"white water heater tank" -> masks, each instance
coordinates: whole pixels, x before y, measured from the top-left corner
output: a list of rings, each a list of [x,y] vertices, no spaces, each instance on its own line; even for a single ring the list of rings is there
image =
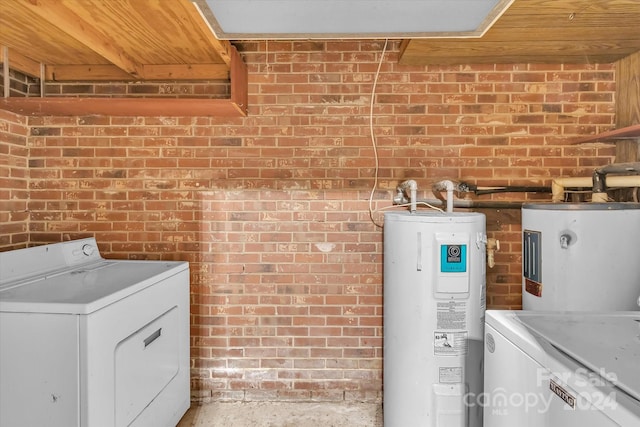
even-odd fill
[[[483,390],[483,341],[486,282],[485,266],[486,252],[485,215],[478,213],[455,212],[451,213],[426,212],[422,213],[392,212],[385,214],[384,227],[384,363],[383,379],[384,399],[383,403],[385,427],[480,427],[482,423],[481,395]]]
[[[640,293],[640,204],[632,203],[542,203],[538,204],[525,204],[522,209],[523,247],[523,310],[570,311],[610,311],[637,310]]]

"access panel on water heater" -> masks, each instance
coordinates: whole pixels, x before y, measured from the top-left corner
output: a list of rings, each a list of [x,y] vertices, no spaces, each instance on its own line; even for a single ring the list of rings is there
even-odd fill
[[[436,293],[451,294],[469,293],[468,255],[468,250],[469,236],[465,233],[436,233],[435,237],[436,241],[437,254],[439,261],[436,265],[439,266],[434,289]]]

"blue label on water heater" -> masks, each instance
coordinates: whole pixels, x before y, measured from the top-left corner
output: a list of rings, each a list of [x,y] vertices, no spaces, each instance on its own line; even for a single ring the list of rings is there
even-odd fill
[[[449,245],[441,245],[441,254],[440,260],[441,272],[448,273],[462,273],[466,272],[467,245],[463,244],[453,244]]]

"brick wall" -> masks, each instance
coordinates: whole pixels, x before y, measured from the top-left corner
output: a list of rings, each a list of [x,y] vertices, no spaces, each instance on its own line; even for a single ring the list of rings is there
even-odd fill
[[[0,239],[0,251],[26,247],[28,242],[28,171],[28,153],[27,140],[28,134],[27,119],[9,112],[0,110]]]
[[[186,97],[193,98],[230,99],[230,83],[220,81],[197,82],[181,81],[171,81],[158,83],[136,82],[47,82],[45,86],[46,96],[53,97],[67,96],[80,97],[92,97],[147,98],[151,97],[172,98]]]
[[[224,99],[230,99],[230,85],[228,81],[213,80],[209,81],[166,81],[158,82],[122,81],[118,82],[90,81],[73,82],[45,81],[44,85],[45,97],[95,97],[142,98],[178,98],[182,97],[193,98]],[[35,78],[14,70],[9,70],[10,97],[40,97],[41,87],[39,78]],[[4,93],[3,69],[0,65],[0,94]]]
[[[39,80],[16,71],[9,69],[9,90],[10,96],[26,97],[33,96],[39,96],[40,88]],[[0,94],[4,95],[5,82],[4,79],[4,69],[0,66]],[[3,63],[0,60],[0,65]]]
[[[120,258],[189,260],[192,268],[192,342],[194,399],[374,400],[381,392],[382,232],[369,218],[369,198],[376,164],[369,123],[371,91],[383,44],[376,41],[321,42],[248,42],[239,46],[249,68],[249,114],[247,118],[106,117],[30,118],[28,131],[30,184],[30,243],[37,244],[94,235],[106,256]],[[372,118],[379,162],[377,191],[373,195],[373,208],[389,207],[396,184],[406,179],[417,180],[422,198],[433,181],[446,178],[482,185],[548,185],[554,176],[590,175],[594,166],[610,163],[615,147],[600,144],[570,145],[575,136],[609,129],[614,122],[614,67],[610,65],[474,65],[443,67],[409,67],[397,65],[398,43],[392,42],[382,64]],[[488,235],[502,241],[495,267],[487,271],[489,308],[519,308],[520,304],[520,223],[519,210],[486,210]],[[482,200],[537,200],[541,195],[506,194],[478,197]],[[3,115],[0,124],[20,120]],[[383,212],[374,212],[373,218],[380,223]]]

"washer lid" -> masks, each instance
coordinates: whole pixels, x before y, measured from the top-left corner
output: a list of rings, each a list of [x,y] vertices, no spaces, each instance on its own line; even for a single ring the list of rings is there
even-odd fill
[[[537,316],[530,313],[522,313],[517,315],[521,322],[530,329],[546,339],[554,346],[580,363],[593,372],[602,374],[619,388],[636,398],[640,401],[640,313],[628,315],[612,313],[568,313],[555,316]]]
[[[640,359],[640,312],[614,312],[606,313],[562,312],[508,311],[488,310],[486,314],[487,324],[493,327],[527,354],[543,366],[547,366],[555,356],[548,348],[554,348],[588,370],[602,377],[640,403],[640,369],[638,368]]]
[[[630,210],[636,210],[640,209],[640,203],[626,202],[595,202],[573,203],[566,203],[545,202],[541,203],[527,203],[523,204],[522,209],[561,211],[607,211]]]
[[[173,261],[111,261],[103,259],[95,263],[85,264],[53,274],[5,284],[0,292],[0,312],[64,313],[71,314],[88,314],[130,295],[188,268],[188,263]]]

